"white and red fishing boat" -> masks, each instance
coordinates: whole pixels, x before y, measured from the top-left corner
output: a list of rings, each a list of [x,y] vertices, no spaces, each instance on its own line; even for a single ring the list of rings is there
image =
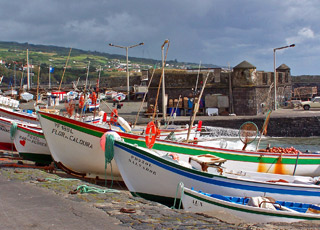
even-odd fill
[[[106,156],[100,145],[100,137],[109,129],[100,127],[96,124],[88,123],[57,115],[41,112],[39,112],[41,125],[44,134],[53,159],[58,165],[60,167],[69,173],[86,178],[109,180],[122,181],[121,177],[114,160],[107,166],[105,162]],[[90,130],[94,133],[87,133],[87,130]],[[59,123],[58,121],[54,119],[59,119]],[[82,129],[86,130],[84,133]]]
[[[31,127],[41,129],[41,128],[34,124],[24,122],[19,120],[15,120],[3,117],[0,117],[0,148],[1,150],[16,151],[16,150],[13,139],[14,139],[14,135],[18,124],[22,126]]]
[[[19,101],[17,100],[6,97],[0,95],[0,116],[2,117],[6,117],[12,119],[19,120],[35,124],[39,124],[39,122],[36,115],[33,111],[29,110],[21,110],[19,107]]]
[[[34,124],[39,124],[36,113],[35,113],[31,110],[16,110],[16,109],[0,107],[0,116],[2,117],[6,117],[12,119],[19,120]]]
[[[17,128],[14,135],[14,143],[15,147],[19,154],[23,159],[33,161],[39,164],[45,165],[49,165],[53,160],[45,138],[43,133],[41,129],[29,127],[18,124]]]

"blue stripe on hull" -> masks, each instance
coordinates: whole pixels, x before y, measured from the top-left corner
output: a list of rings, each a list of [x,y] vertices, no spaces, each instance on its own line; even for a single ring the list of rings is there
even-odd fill
[[[229,187],[234,189],[247,190],[258,192],[264,192],[281,194],[285,195],[308,196],[320,196],[320,191],[304,191],[309,188],[305,187],[298,187],[302,190],[292,190],[283,188],[265,187],[263,183],[256,182],[252,181],[252,182],[243,181],[243,183],[248,183],[252,184],[256,183],[262,186],[258,186],[229,182],[213,179],[214,177],[223,179],[226,177],[220,176],[212,175],[212,178],[207,178],[170,166],[160,162],[145,155],[124,146],[117,143],[115,143],[116,146],[126,151],[135,156],[150,162],[164,169],[180,175],[191,179],[200,181],[205,183],[212,184],[225,187]],[[281,187],[285,187],[287,186],[278,184],[274,186]],[[226,179],[231,181],[238,179],[226,178]]]

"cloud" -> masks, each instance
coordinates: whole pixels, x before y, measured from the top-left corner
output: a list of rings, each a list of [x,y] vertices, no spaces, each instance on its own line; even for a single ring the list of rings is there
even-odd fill
[[[235,66],[245,59],[261,69],[272,70],[272,49],[293,43],[297,44],[296,48],[283,52],[279,59],[289,66],[295,74],[304,73],[303,63],[310,61],[308,72],[318,73],[316,60],[320,58],[319,52],[320,16],[318,12],[320,8],[320,1],[304,0],[270,0],[266,1],[246,0],[203,0],[199,1],[189,0],[165,0],[161,1],[147,0],[134,1],[130,0],[97,0],[93,1],[81,0],[26,0],[16,0],[3,3],[0,9],[0,40],[24,42],[39,44],[63,46],[110,53],[125,54],[124,50],[107,46],[108,43],[127,46],[141,42],[146,44],[138,48],[130,49],[129,56],[136,56],[161,60],[161,52],[160,48],[165,38],[170,40],[168,60],[178,59],[178,61],[213,64],[224,65],[229,62]]]
[[[295,36],[290,37],[286,38],[287,45],[288,44],[293,44],[291,43],[299,44],[304,43],[306,41],[315,39],[317,37],[312,29],[308,27],[304,27],[299,30]]]

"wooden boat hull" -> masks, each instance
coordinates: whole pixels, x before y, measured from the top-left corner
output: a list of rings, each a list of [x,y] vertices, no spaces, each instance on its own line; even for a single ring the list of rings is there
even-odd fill
[[[11,137],[10,130],[11,126],[11,122],[9,119],[1,118],[0,119],[0,150],[9,151],[16,151],[16,149],[14,145],[13,140]]]
[[[0,116],[2,117],[6,117],[11,119],[18,120],[26,122],[33,124],[39,124],[39,122],[36,115],[35,114],[31,114],[24,112],[18,111],[12,110],[14,109],[8,108],[0,107]]]
[[[0,150],[9,151],[16,151],[16,149],[14,145],[13,141],[10,136],[10,132],[11,122],[10,122],[6,120],[0,119]]]
[[[41,125],[49,148],[53,158],[57,163],[61,165],[65,171],[89,178],[107,180],[123,181],[114,160],[109,165],[105,165],[105,154],[100,145],[100,138],[108,130],[94,125],[74,120],[57,115],[39,112]]]
[[[227,214],[231,214],[242,219],[243,220],[252,223],[282,222],[293,222],[311,220],[320,220],[320,215],[318,214],[293,212],[287,211],[273,210],[262,208],[245,205],[234,203],[211,197],[188,188],[184,188],[184,193],[182,197],[182,203],[185,210],[200,213],[220,212],[224,212]]]
[[[114,148],[115,152],[114,157],[126,186],[133,195],[165,203],[172,201],[176,194],[177,185],[182,181],[186,187],[193,187],[206,192],[214,191],[216,194],[234,196],[241,196],[245,197],[252,196],[270,196],[277,199],[299,202],[303,202],[316,203],[320,202],[320,187],[316,185],[310,185],[287,183],[275,183],[264,181],[258,181],[248,177],[239,175],[234,175],[233,177],[217,175],[203,172],[182,166],[159,156],[150,150],[143,148],[121,141],[115,141]],[[282,175],[266,174],[260,174],[267,180],[271,180],[273,177],[278,178]]]
[[[160,140],[162,141],[157,140],[153,147],[155,149],[173,152],[185,155],[184,157],[188,157],[191,155],[196,155],[211,154],[227,160],[223,167],[232,170],[243,170],[257,172],[281,174],[307,176],[320,176],[320,154],[312,153],[302,153],[298,155],[290,154],[271,153],[250,151],[232,150],[206,146],[202,146],[197,144]],[[140,136],[120,135],[124,138],[126,142],[144,147],[146,147],[144,137]]]
[[[178,142],[163,140],[157,140],[152,148],[154,149],[173,152],[184,155],[181,158],[197,155],[209,154],[217,156],[221,158],[227,159],[227,161],[224,165],[227,169],[234,170],[243,170],[257,172],[264,172],[271,173],[293,175],[295,171],[295,175],[308,176],[320,176],[320,154],[308,153],[310,154],[303,153],[299,155],[261,152],[231,150],[206,146],[202,146],[197,144]],[[90,124],[83,125],[83,123],[79,122],[57,115],[39,112],[40,115],[43,114],[49,119],[55,122],[62,124],[75,130],[78,130],[84,133],[90,133],[91,138],[96,137],[98,141],[103,134],[110,129],[100,127]],[[118,132],[118,133],[126,142],[144,147],[146,147],[144,136],[135,134]]]
[[[190,130],[186,127],[177,126],[173,125],[171,125],[165,129],[160,129],[160,134],[158,138],[159,139],[164,140],[169,138],[169,140],[182,141],[187,139],[188,130]],[[194,140],[195,137],[200,136],[200,132],[197,132],[197,126],[193,126],[190,131],[189,138],[189,140]],[[136,126],[136,128],[132,130],[132,132],[139,135],[144,133],[146,128],[145,126]],[[172,135],[171,137],[168,135]]]
[[[19,154],[23,159],[33,161],[40,164],[50,164],[53,160],[45,138],[43,133],[42,130],[37,130],[26,127],[24,127],[20,125],[18,125],[17,130],[14,137],[14,143]]]

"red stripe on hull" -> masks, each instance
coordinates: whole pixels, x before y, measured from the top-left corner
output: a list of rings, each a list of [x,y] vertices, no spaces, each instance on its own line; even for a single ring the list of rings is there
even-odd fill
[[[0,142],[0,150],[11,151],[16,151],[16,149],[13,143],[4,143]]]

